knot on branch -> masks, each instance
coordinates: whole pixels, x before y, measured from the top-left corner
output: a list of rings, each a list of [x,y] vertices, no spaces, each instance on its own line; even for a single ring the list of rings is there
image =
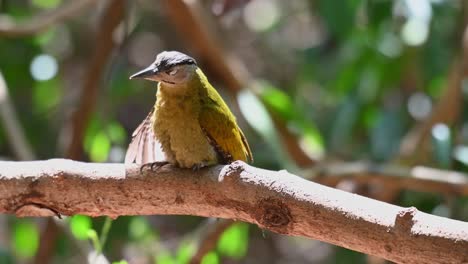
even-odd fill
[[[239,175],[245,169],[246,163],[245,163],[241,161],[235,161],[230,164],[226,166],[224,166],[219,175],[218,181],[223,181],[226,177],[230,177],[235,175]]]
[[[278,228],[286,226],[291,222],[292,218],[290,211],[287,205],[281,201],[273,198],[267,198],[269,199],[264,199],[260,201],[256,204],[255,208],[259,208],[259,212],[257,210],[254,216],[257,221],[262,225],[266,227],[274,228]]]
[[[56,216],[61,219],[61,216],[56,210],[52,209],[40,204],[34,203],[29,203],[27,204],[22,205],[15,210],[15,215],[18,217],[43,217]]]
[[[414,207],[410,207],[400,210],[398,213],[395,220],[395,228],[402,231],[407,232],[405,231],[410,231],[413,226],[415,222],[414,217],[418,210]]]

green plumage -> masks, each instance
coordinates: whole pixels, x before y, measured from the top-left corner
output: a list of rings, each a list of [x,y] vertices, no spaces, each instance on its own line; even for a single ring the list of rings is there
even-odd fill
[[[201,167],[216,164],[226,164],[236,160],[252,161],[252,154],[246,139],[238,125],[234,116],[215,88],[211,85],[201,69],[195,66],[190,67],[195,67],[189,78],[181,82],[174,76],[174,83],[169,75],[166,81],[159,81],[156,104],[153,111],[134,133],[132,142],[129,147],[126,158],[126,162],[148,163],[163,160],[180,167],[187,168]],[[180,70],[187,70],[188,66]]]

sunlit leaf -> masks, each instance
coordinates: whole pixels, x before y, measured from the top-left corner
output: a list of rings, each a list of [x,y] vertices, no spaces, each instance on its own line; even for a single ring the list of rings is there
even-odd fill
[[[92,226],[92,222],[90,217],[82,215],[76,215],[70,218],[70,228],[72,233],[76,238],[80,240],[84,240],[88,239],[88,231],[91,230]]]
[[[188,263],[191,258],[195,250],[194,244],[192,243],[181,243],[181,244],[176,254],[176,263],[181,263],[179,264]]]
[[[100,120],[94,116],[90,119],[90,120],[86,129],[85,137],[83,141],[83,146],[85,150],[85,151],[89,153],[92,147],[93,141],[97,133],[98,134],[102,129],[102,125]]]
[[[218,264],[219,262],[219,258],[216,252],[212,251],[208,253],[202,258],[201,264]]]
[[[108,134],[111,141],[116,143],[123,144],[126,140],[127,135],[126,134],[125,130],[122,126],[122,125],[116,122],[110,122],[112,123],[108,124],[107,129]]]
[[[39,245],[39,232],[37,226],[33,223],[28,220],[19,220],[14,224],[13,237],[13,247],[15,252],[19,257],[24,258],[30,258],[35,255]]]
[[[248,225],[244,223],[236,223],[226,230],[221,237],[218,243],[218,249],[220,254],[234,258],[240,259],[246,255],[249,243],[249,236]]]
[[[280,90],[276,88],[272,87],[265,83],[265,87],[261,91],[261,97],[264,102],[275,110],[276,113],[280,114],[283,119],[288,120],[293,119],[296,113],[294,112],[295,107],[293,103],[287,94]]]
[[[155,263],[158,264],[178,264],[175,259],[171,256],[169,252],[163,251],[159,253],[158,253],[155,258]]]
[[[127,264],[129,263],[125,260],[120,260],[122,261],[112,262],[112,264]]]
[[[87,238],[90,239],[97,254],[101,254],[102,250],[102,246],[99,240],[99,238],[96,231],[93,229],[89,229],[86,233]]]
[[[107,135],[102,131],[98,133],[97,133],[93,139],[91,144],[91,148],[89,153],[90,157],[91,160],[95,162],[102,162],[106,160],[108,156],[111,147],[111,143]]]
[[[312,121],[307,119],[305,115],[299,111],[297,107],[293,102],[289,95],[265,81],[262,81],[257,83],[261,98],[265,105],[281,118],[284,122],[288,124],[288,128],[294,128],[298,135],[298,139],[301,147],[310,157],[319,158],[325,153],[323,139],[319,131]]]
[[[32,4],[40,8],[49,9],[56,8],[61,2],[61,0],[31,0]]]

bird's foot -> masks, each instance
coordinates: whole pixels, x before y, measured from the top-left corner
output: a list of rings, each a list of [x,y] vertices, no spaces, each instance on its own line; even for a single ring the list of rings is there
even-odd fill
[[[209,165],[209,163],[207,162],[200,162],[202,163],[198,163],[192,166],[192,170],[195,171],[197,171]]]
[[[169,162],[165,161],[158,161],[156,162],[149,163],[143,164],[140,168],[140,173],[144,173],[143,172],[145,168],[145,167],[149,167],[150,170],[154,172],[156,171],[163,166],[167,164],[169,164]]]

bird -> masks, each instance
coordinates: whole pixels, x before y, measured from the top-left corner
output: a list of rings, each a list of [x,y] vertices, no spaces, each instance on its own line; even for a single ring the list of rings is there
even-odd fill
[[[219,164],[228,164],[238,160],[249,162],[253,161],[251,149],[244,134],[238,125],[235,117],[216,89],[212,86],[203,72],[198,66],[194,58],[177,51],[163,51],[157,55],[155,61],[144,69],[130,76],[130,79],[142,79],[157,82],[156,103],[145,119],[135,130],[125,156],[125,163],[134,163],[159,167],[168,163],[181,168],[199,169],[208,166]]]

